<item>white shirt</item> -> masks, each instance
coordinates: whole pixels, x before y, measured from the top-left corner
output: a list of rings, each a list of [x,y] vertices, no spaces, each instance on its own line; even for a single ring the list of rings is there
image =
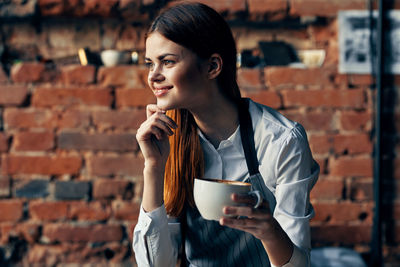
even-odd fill
[[[310,266],[309,255],[311,247],[309,221],[313,216],[314,212],[309,201],[309,193],[317,180],[319,172],[318,164],[312,158],[306,134],[302,126],[289,120],[275,110],[257,103],[250,101],[249,107],[254,133],[255,147],[259,164],[259,171],[265,183],[265,189],[274,218],[276,219],[295,245],[291,260],[283,267],[300,266]],[[133,246],[135,253],[136,260],[139,266],[175,266],[180,239],[180,227],[175,218],[168,218],[163,205],[154,211],[147,213],[141,208],[137,224],[134,230]],[[243,180],[249,176],[240,135],[240,126],[227,140],[222,141],[217,149],[199,132],[200,139],[204,154],[205,164],[205,172],[204,177],[234,180]]]

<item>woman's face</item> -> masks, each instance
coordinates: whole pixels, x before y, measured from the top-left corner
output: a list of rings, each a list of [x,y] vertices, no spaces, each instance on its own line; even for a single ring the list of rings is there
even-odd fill
[[[179,108],[191,109],[196,106],[200,105],[206,101],[207,97],[206,91],[207,85],[210,81],[207,77],[207,65],[204,60],[200,60],[193,52],[184,47],[173,42],[166,38],[158,32],[152,32],[146,40],[146,53],[145,58],[146,64],[149,68],[148,79],[148,84],[155,95],[157,99],[157,106],[164,110]]]

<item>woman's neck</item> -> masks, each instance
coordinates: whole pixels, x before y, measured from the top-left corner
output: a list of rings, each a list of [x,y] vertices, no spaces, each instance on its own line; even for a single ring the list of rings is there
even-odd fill
[[[231,136],[236,130],[239,124],[238,113],[238,109],[235,103],[228,100],[224,97],[220,96],[221,97],[215,97],[206,103],[200,108],[191,111],[197,124],[199,128],[206,137],[213,145],[217,149],[222,140],[225,140]]]

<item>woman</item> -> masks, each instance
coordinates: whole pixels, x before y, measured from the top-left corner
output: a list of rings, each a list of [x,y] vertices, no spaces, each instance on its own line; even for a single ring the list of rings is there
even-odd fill
[[[304,129],[297,123],[290,121],[272,109],[249,100],[242,101],[236,79],[236,47],[230,28],[219,14],[205,5],[196,3],[183,3],[175,6],[165,11],[154,20],[148,32],[146,40],[146,63],[149,67],[148,82],[157,99],[157,105],[147,105],[147,120],[138,128],[137,139],[145,161],[143,197],[138,222],[135,228],[133,245],[138,266],[175,266],[180,243],[184,244],[184,261],[191,266],[291,266],[308,266],[310,245],[309,220],[314,214],[309,201],[309,192],[318,178],[319,167],[312,158]],[[249,114],[251,123],[255,159],[250,164],[255,166],[257,176],[261,179],[264,202],[254,209],[255,201],[251,196],[232,195],[238,206],[224,207],[224,214],[233,216],[221,218],[219,222],[204,220],[195,207],[192,194],[194,177],[204,177],[245,181],[250,176],[241,135],[243,125],[239,126],[241,113]]]

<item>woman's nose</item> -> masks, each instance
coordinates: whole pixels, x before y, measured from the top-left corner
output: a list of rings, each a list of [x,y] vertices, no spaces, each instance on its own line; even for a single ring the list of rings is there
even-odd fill
[[[164,80],[164,77],[160,69],[160,67],[157,67],[155,68],[149,72],[148,77],[150,81],[155,82]]]

